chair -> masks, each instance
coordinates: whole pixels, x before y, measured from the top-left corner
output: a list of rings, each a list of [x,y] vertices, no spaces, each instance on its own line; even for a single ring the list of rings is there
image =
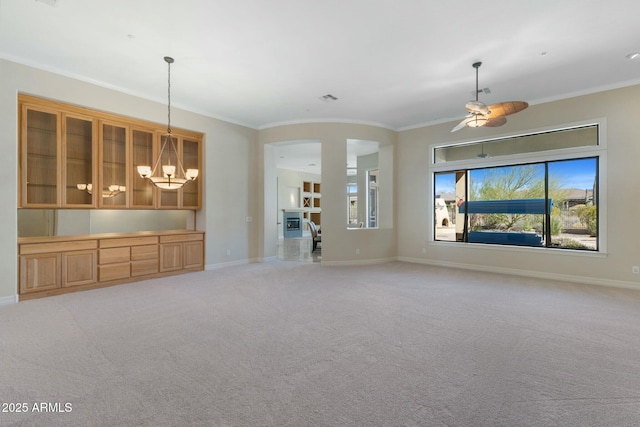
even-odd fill
[[[318,242],[319,243],[321,243],[321,235],[318,231],[316,224],[312,221],[309,221],[309,228],[311,233],[313,245],[312,252],[316,250]]]

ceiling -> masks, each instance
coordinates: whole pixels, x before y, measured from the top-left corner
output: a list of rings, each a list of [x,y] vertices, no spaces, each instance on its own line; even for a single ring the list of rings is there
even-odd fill
[[[396,130],[463,119],[465,102],[474,97],[475,73],[471,63],[483,61],[479,74],[481,88],[490,88],[490,94],[480,93],[480,100],[488,104],[517,99],[533,104],[640,83],[640,59],[630,60],[624,56],[640,50],[637,0],[539,0],[535,1],[335,0],[106,0],[0,0],[0,57],[161,102],[166,102],[167,66],[162,57],[171,56],[176,60],[171,69],[173,106],[258,129],[278,124],[327,120],[374,124]],[[333,95],[337,100],[324,100],[325,95]]]

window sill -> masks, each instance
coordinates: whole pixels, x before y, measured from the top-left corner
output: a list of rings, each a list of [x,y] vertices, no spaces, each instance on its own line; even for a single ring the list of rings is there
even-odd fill
[[[439,241],[433,240],[428,243],[434,246],[461,248],[468,248],[474,250],[490,250],[516,252],[542,254],[547,253],[551,255],[570,256],[575,257],[606,258],[608,254],[602,251],[593,251],[555,248],[507,245],[479,243],[473,243],[446,241]]]

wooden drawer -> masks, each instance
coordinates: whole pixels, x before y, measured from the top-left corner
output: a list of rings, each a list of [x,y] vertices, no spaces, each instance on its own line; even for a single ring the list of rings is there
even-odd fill
[[[131,262],[131,276],[135,277],[137,276],[141,276],[158,273],[159,265],[157,258],[153,259],[139,261],[135,261]]]
[[[131,261],[148,260],[158,260],[158,245],[154,244],[152,245],[135,246],[131,247]]]
[[[146,236],[142,237],[117,238],[109,239],[100,239],[100,248],[108,248],[128,246],[149,245],[158,243],[158,236]]]
[[[97,248],[97,240],[85,240],[83,241],[72,241],[60,242],[44,243],[22,244],[20,246],[20,255],[61,252],[95,249]]]
[[[107,281],[111,280],[122,279],[130,277],[131,273],[131,268],[130,263],[126,263],[112,264],[99,266],[99,281]]]
[[[114,248],[100,249],[99,254],[99,265],[108,264],[128,262],[130,259],[130,247],[118,247]]]
[[[168,235],[164,236],[160,236],[160,243],[178,242],[191,241],[196,241],[203,240],[203,233],[194,233],[192,234]]]

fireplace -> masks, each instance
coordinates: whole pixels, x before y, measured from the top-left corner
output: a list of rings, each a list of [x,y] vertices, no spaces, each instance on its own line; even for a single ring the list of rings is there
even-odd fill
[[[284,211],[283,214],[283,234],[284,238],[302,237],[302,212]]]

